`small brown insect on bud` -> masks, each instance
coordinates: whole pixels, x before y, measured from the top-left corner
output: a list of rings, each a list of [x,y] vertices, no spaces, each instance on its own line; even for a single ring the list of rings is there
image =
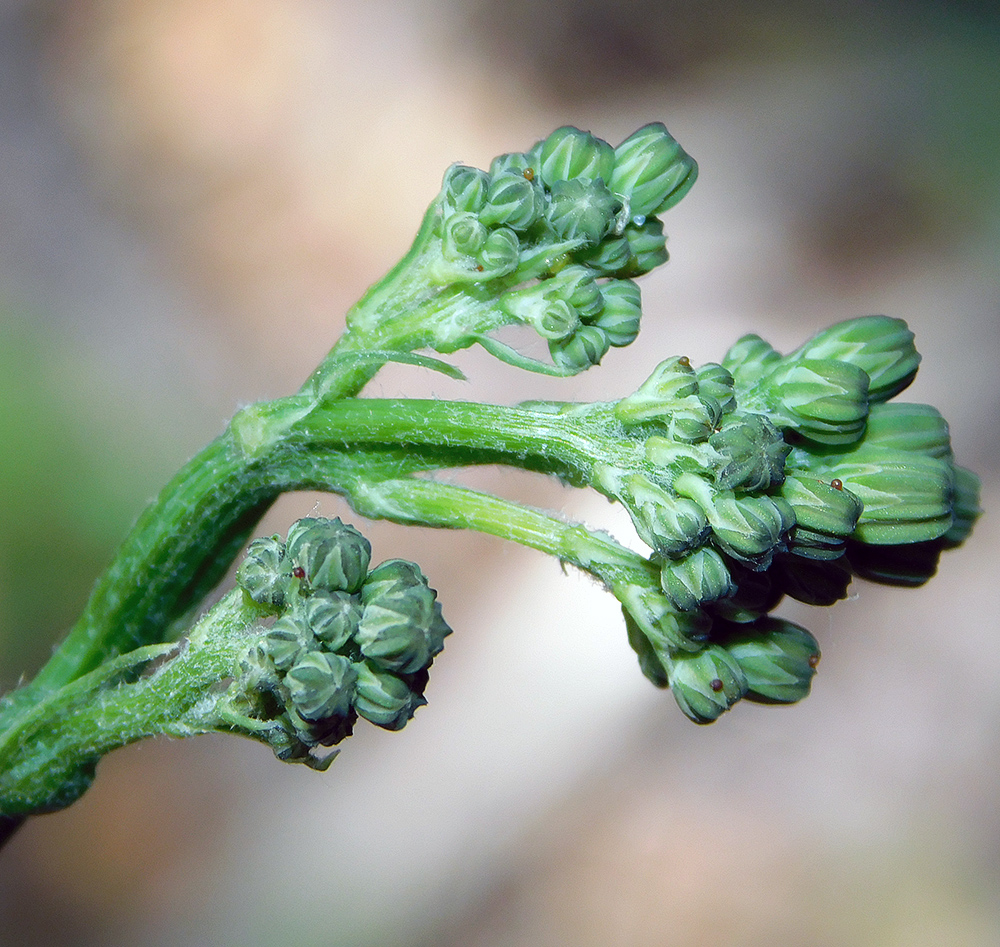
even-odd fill
[[[841,480],[836,478],[831,481],[830,486],[834,489],[839,491],[843,489],[843,484]]]
[[[292,570],[292,576],[297,579],[304,579],[306,575],[305,569],[300,566],[295,566]]]
[[[711,690],[715,692],[719,692],[723,690],[724,684],[721,679],[715,678],[710,683]]]

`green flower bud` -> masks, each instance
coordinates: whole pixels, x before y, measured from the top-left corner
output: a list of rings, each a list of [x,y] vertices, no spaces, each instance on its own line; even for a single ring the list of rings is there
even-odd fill
[[[631,246],[627,237],[608,235],[596,245],[583,249],[574,253],[574,258],[598,275],[607,276],[622,276],[629,270],[633,256]]]
[[[844,488],[857,496],[863,504],[863,510],[853,535],[858,541],[879,545],[923,542],[941,537],[952,525],[952,504],[954,484],[953,466],[944,460],[919,454],[872,450],[850,454],[828,468],[831,476],[841,481]]]
[[[493,159],[490,166],[489,173],[492,178],[501,174],[520,174],[528,180],[533,180],[538,171],[538,155],[535,148],[530,152],[515,152],[502,154]]]
[[[896,395],[912,382],[921,359],[914,346],[914,336],[903,320],[884,316],[867,316],[844,321],[825,329],[788,356],[788,360],[835,360],[849,363],[864,371],[869,377],[868,397],[871,402],[883,402]]]
[[[664,561],[661,572],[661,582],[663,590],[677,608],[686,611],[699,607],[702,603],[716,600],[731,594],[735,589],[724,561],[718,553],[707,547],[702,547],[680,559]]]
[[[698,395],[702,400],[711,399],[718,405],[718,413],[720,417],[731,412],[736,408],[736,400],[734,392],[734,380],[732,375],[728,370],[718,363],[707,363],[696,370],[696,374],[698,381]]]
[[[557,237],[566,240],[580,240],[583,246],[593,246],[599,243],[611,229],[622,206],[601,180],[589,181],[578,178],[568,181],[557,181],[552,187],[547,217]]]
[[[717,453],[705,444],[692,444],[676,441],[670,438],[652,435],[646,437],[643,443],[643,457],[656,468],[662,479],[669,480],[685,472],[691,472],[699,474],[709,474],[718,458]]]
[[[262,653],[269,658],[278,671],[287,671],[304,650],[315,647],[315,642],[309,628],[298,619],[288,613],[279,617],[261,640]]]
[[[751,631],[741,633],[726,641],[725,648],[738,665],[745,676],[747,686],[746,699],[766,703],[793,703],[807,696],[820,658],[820,650],[814,637],[803,628],[783,619],[768,618],[755,625]]]
[[[774,575],[777,586],[786,594],[803,603],[818,606],[830,606],[845,598],[853,576],[850,564],[844,553],[847,544],[841,544],[837,556],[826,559],[795,554],[780,556],[769,572]],[[792,533],[789,551],[795,553],[796,528]]]
[[[426,701],[421,693],[414,691],[406,681],[369,660],[354,664],[357,678],[354,697],[354,706],[358,714],[377,726],[393,731],[402,729],[418,707],[425,705]]]
[[[480,220],[487,226],[505,225],[516,231],[525,231],[540,217],[544,209],[544,196],[538,185],[526,179],[522,173],[504,173],[493,177],[489,187],[487,203],[480,213]]]
[[[832,483],[800,474],[788,474],[781,488],[781,495],[791,506],[794,512],[797,527],[839,539],[845,539],[853,533],[863,510],[863,502],[843,486],[842,482],[835,479]]]
[[[945,545],[941,540],[892,545],[872,545],[862,542],[848,541],[846,557],[854,574],[863,579],[885,585],[912,588],[919,587],[928,581],[936,572],[940,555]]]
[[[456,211],[478,214],[485,204],[490,181],[489,175],[484,171],[459,164],[453,164],[445,173],[442,190],[447,205]]]
[[[672,660],[668,669],[670,686],[679,707],[694,722],[702,724],[711,723],[743,697],[747,691],[747,679],[740,665],[725,649],[717,645],[711,645],[701,651],[691,654],[677,654]]]
[[[410,561],[399,559],[391,559],[380,564],[370,571],[361,591],[362,604],[383,598],[392,594],[403,593],[410,588],[426,584],[426,579],[418,566]]]
[[[606,334],[609,344],[614,347],[624,347],[632,343],[639,333],[641,317],[641,296],[639,287],[630,280],[621,279],[608,282],[602,287],[603,307],[594,315],[587,319],[588,323],[600,329]]]
[[[446,258],[454,260],[475,255],[484,247],[489,231],[475,214],[463,212],[458,212],[453,214],[445,221],[442,240],[442,252]]]
[[[484,280],[497,278],[512,272],[516,269],[519,260],[520,242],[513,230],[507,227],[501,227],[489,233],[477,257],[482,268],[480,279]]]
[[[641,474],[632,474],[624,479],[622,501],[628,511],[640,538],[659,554],[668,558],[677,558],[702,544],[708,530],[708,526],[705,514],[697,503],[689,499],[679,497],[658,486]]]
[[[698,379],[688,357],[670,357],[660,363],[635,392],[617,403],[614,408],[615,416],[626,425],[633,425],[655,420],[665,420],[672,410],[698,394]]]
[[[767,418],[757,414],[731,414],[721,428],[709,437],[708,442],[723,458],[715,475],[716,485],[723,490],[740,490],[752,493],[764,492],[781,483],[784,477],[785,460],[791,448]]]
[[[600,178],[605,182],[609,181],[615,166],[615,151],[608,142],[571,126],[564,126],[551,133],[542,143],[538,171],[544,183],[551,188],[556,182],[582,178],[593,180]]]
[[[622,236],[629,242],[630,258],[626,271],[627,276],[638,277],[667,262],[669,258],[662,222],[656,217],[645,220],[642,224],[630,224],[624,230]]]
[[[385,575],[389,582],[384,582],[382,574],[375,577],[376,586],[371,591],[367,586],[362,590],[363,610],[360,622],[354,637],[364,655],[385,669],[406,674],[418,672],[429,666],[434,656],[443,649],[444,639],[451,630],[442,618],[440,604],[435,601],[436,593],[429,587],[419,570],[409,583],[403,576],[408,572],[385,563]]]
[[[547,303],[545,307],[538,313],[539,319],[533,324],[536,331],[544,338],[551,340],[561,340],[573,335],[582,325],[575,309],[567,301],[560,299],[556,299]]]
[[[755,334],[749,334],[740,338],[728,351],[723,359],[722,364],[732,375],[737,389],[746,390],[753,388],[762,377],[780,362],[781,356],[771,345]]]
[[[954,465],[954,489],[952,505],[953,519],[952,525],[943,536],[944,543],[949,549],[958,546],[970,535],[975,522],[982,513],[980,506],[980,481],[977,475],[968,469]]]
[[[285,544],[276,536],[255,538],[248,546],[246,557],[237,570],[236,581],[255,602],[280,608],[284,605],[287,588],[291,575],[289,570],[284,564]]]
[[[903,452],[914,452],[951,461],[952,455],[948,424],[936,409],[927,405],[898,402],[876,404],[871,406],[864,435],[858,449],[866,450],[872,447]]]
[[[627,198],[631,217],[635,218],[661,213],[678,202],[693,184],[697,174],[697,166],[672,137],[661,123],[651,123],[636,131],[614,149],[615,167],[608,183],[613,192]]]
[[[582,319],[588,320],[600,313],[605,304],[604,296],[593,275],[586,267],[575,264],[564,268],[555,276],[539,284],[545,288],[546,295],[551,294],[552,289],[558,287],[559,298],[565,298],[579,314]],[[613,284],[608,284],[603,288],[607,288]]]
[[[295,615],[310,631],[318,640],[322,641],[329,650],[336,651],[343,647],[356,632],[360,623],[362,608],[359,596],[341,592],[316,591],[296,604]]]
[[[286,547],[286,558],[292,564],[292,575],[300,578],[309,588],[353,592],[357,591],[366,579],[372,548],[362,534],[339,519],[303,518],[293,523],[288,532]]]
[[[784,360],[760,382],[760,390],[773,418],[793,428],[804,437],[822,444],[843,445],[857,441],[864,431],[868,410],[867,388],[869,379],[863,370],[846,362],[827,360],[801,360],[790,364]]]
[[[285,675],[284,681],[295,709],[300,715],[308,720],[319,720],[335,716],[344,717],[350,713],[357,673],[349,660],[342,656],[326,652],[312,651],[301,656]]]
[[[656,661],[661,670],[669,661],[669,656],[681,651],[697,651],[704,647],[712,623],[703,611],[696,609],[679,611],[660,588],[634,583],[620,583],[613,586],[613,592],[622,605],[627,623],[631,620],[646,640],[649,649],[657,656]],[[632,641],[632,645],[643,662],[642,648]],[[659,686],[664,686],[656,680],[658,673],[654,665],[654,675],[646,674]]]
[[[597,326],[583,325],[572,335],[564,339],[549,341],[549,350],[554,363],[560,368],[574,372],[579,372],[598,364],[607,352],[610,346],[607,334]]]

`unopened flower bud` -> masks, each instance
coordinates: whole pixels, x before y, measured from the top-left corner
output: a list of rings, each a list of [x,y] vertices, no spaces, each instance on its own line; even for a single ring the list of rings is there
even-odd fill
[[[505,225],[516,231],[522,232],[528,229],[542,214],[544,207],[544,197],[539,186],[525,178],[522,173],[505,173],[494,176],[489,186],[487,202],[480,213],[480,220],[487,226]]]
[[[585,131],[569,126],[564,126],[551,133],[542,143],[538,170],[544,183],[551,188],[558,181],[564,181],[580,178],[591,180],[602,179],[606,184],[610,179],[615,167],[615,152],[609,143]]]
[[[844,552],[847,544],[842,544],[837,555],[827,558],[797,554],[796,546],[798,526],[791,533],[789,548],[792,555],[783,556],[769,572],[773,575],[782,592],[805,604],[828,607],[845,598],[853,576],[852,568]],[[831,540],[818,534],[813,534],[819,539]]]
[[[760,390],[773,418],[790,426],[804,437],[822,444],[845,445],[857,441],[863,433],[868,412],[868,377],[863,370],[846,362],[830,360],[802,360],[791,362],[784,360],[760,381]]]
[[[506,153],[495,157],[491,163],[489,171],[491,178],[506,173],[518,174],[532,180],[538,171],[538,156],[535,148],[530,152],[516,152]],[[540,143],[536,148],[540,147]]]
[[[296,617],[303,622],[317,639],[321,640],[330,651],[338,651],[356,632],[360,623],[362,608],[359,596],[341,592],[316,591],[302,600],[295,608]]]
[[[711,398],[718,404],[720,416],[733,412],[736,406],[733,375],[719,363],[706,363],[695,370],[699,388],[698,394],[701,399]]]
[[[894,451],[923,453],[929,456],[950,460],[952,456],[948,424],[936,409],[928,405],[899,402],[872,404],[869,414],[864,436],[859,448],[865,450],[872,448],[889,449]]]
[[[781,360],[781,355],[771,345],[755,334],[749,334],[740,338],[727,352],[721,364],[732,374],[737,389],[746,390],[753,388],[762,377]]]
[[[252,599],[259,604],[269,605],[279,608],[284,605],[287,587],[290,577],[290,573],[283,563],[285,544],[276,536],[255,538],[248,546],[246,557],[237,570],[236,581]]]
[[[357,591],[365,580],[371,556],[371,546],[362,534],[339,519],[303,518],[293,523],[288,532],[286,547],[286,558],[292,565],[292,575],[301,570],[301,580],[313,589],[353,592]]]
[[[549,348],[553,361],[559,367],[574,372],[579,372],[598,364],[611,346],[607,334],[601,329],[592,325],[583,325],[574,333],[565,339],[550,341]]]
[[[477,214],[485,204],[490,181],[489,175],[484,171],[459,164],[453,164],[444,175],[443,192],[446,203],[455,211]]]
[[[725,649],[717,645],[711,645],[699,652],[678,654],[672,659],[669,669],[669,684],[679,708],[694,722],[703,724],[713,722],[747,693],[747,679],[739,664]]]
[[[593,272],[600,276],[624,276],[629,270],[632,257],[632,250],[628,239],[624,236],[608,235],[595,246],[586,248],[574,253],[574,258]]]
[[[661,123],[651,123],[636,131],[614,149],[615,163],[609,186],[613,192],[627,198],[632,218],[661,213],[680,200],[693,184],[697,174],[697,166],[672,137]]]
[[[426,701],[421,693],[415,692],[404,679],[368,660],[354,664],[357,677],[354,696],[354,706],[358,714],[377,726],[394,731],[402,729],[418,707],[425,705]]]
[[[982,512],[980,505],[980,481],[977,475],[964,467],[954,466],[954,489],[952,501],[953,523],[943,537],[944,544],[950,548],[960,545],[970,534],[974,524]]]
[[[620,583],[613,586],[613,592],[622,605],[624,612],[639,629],[663,667],[671,655],[680,651],[698,651],[704,646],[712,623],[704,612],[696,608],[684,611],[678,609],[661,589],[651,584],[647,586],[636,583]],[[641,648],[633,647],[642,659]]]
[[[558,181],[553,185],[547,217],[555,233],[560,239],[581,241],[582,246],[593,246],[599,243],[610,230],[621,205],[618,200],[601,181],[588,181],[578,178],[567,181]]]
[[[593,316],[587,319],[588,323],[599,328],[606,334],[609,344],[614,347],[623,347],[632,343],[639,333],[641,317],[641,299],[639,287],[630,280],[621,279],[608,282],[602,287],[603,307]]]
[[[730,414],[720,430],[710,435],[708,442],[723,458],[722,464],[716,473],[716,484],[719,488],[755,493],[763,492],[783,481],[786,458],[791,448],[767,418],[761,414]]]
[[[767,703],[793,703],[807,696],[820,658],[820,650],[814,637],[805,629],[784,619],[766,618],[749,629],[727,640],[724,647],[739,666],[746,678],[748,700]]]
[[[483,248],[489,232],[477,215],[465,212],[453,213],[445,222],[442,240],[442,252],[447,259],[455,260],[475,255]]]
[[[707,533],[708,525],[705,514],[699,505],[690,499],[679,497],[659,486],[640,474],[633,474],[625,478],[621,499],[632,519],[640,538],[659,554],[668,558],[676,558],[701,545]]]
[[[863,370],[869,377],[868,397],[871,402],[883,402],[897,394],[910,384],[918,369],[920,357],[914,346],[914,336],[903,320],[884,316],[866,316],[840,322],[822,331],[788,356],[788,360],[835,360],[849,363]]]
[[[357,674],[350,661],[342,656],[327,652],[311,651],[301,656],[285,675],[284,683],[288,690],[295,709],[307,720],[317,720],[337,716],[347,716],[350,710]]]
[[[853,533],[863,510],[863,502],[843,485],[842,481],[831,482],[800,474],[788,474],[781,488],[781,495],[791,506],[794,512],[797,527],[844,540]]]
[[[622,234],[629,244],[630,257],[626,272],[628,276],[635,277],[642,275],[667,262],[669,258],[662,222],[658,218],[652,217],[639,224],[634,223],[627,226]]]
[[[517,267],[519,256],[520,242],[513,230],[507,227],[501,227],[489,233],[477,257],[482,268],[481,279],[493,279],[510,273]]]
[[[617,403],[614,409],[616,417],[624,423],[630,425],[666,418],[672,409],[685,399],[698,394],[698,382],[696,374],[687,357],[672,357],[661,362],[635,392]]]
[[[313,646],[312,636],[308,628],[288,614],[279,617],[263,637],[261,644],[262,651],[279,671],[285,671],[292,666],[305,648]]]
[[[663,590],[677,608],[685,612],[698,607],[703,603],[717,600],[731,594],[734,590],[729,572],[721,556],[712,548],[702,547],[679,559],[664,561],[661,572],[661,582]]]

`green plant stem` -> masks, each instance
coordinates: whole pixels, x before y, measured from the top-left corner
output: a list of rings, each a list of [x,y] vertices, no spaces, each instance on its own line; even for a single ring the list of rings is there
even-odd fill
[[[62,808],[88,787],[98,759],[111,750],[152,735],[165,734],[182,737],[224,728],[243,729],[227,706],[224,683],[230,679],[251,642],[247,630],[266,616],[266,610],[252,602],[241,590],[235,590],[212,608],[193,630],[189,639],[173,645],[161,644],[147,646],[110,660],[25,710],[0,737],[0,812],[7,817]]]

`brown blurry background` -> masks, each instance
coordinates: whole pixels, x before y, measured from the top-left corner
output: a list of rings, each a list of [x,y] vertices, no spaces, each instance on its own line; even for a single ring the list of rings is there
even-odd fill
[[[755,330],[784,350],[836,319],[877,311],[908,319],[926,360],[907,399],[936,403],[951,420],[958,461],[982,474],[987,511],[1000,502],[1000,25],[989,3],[673,2],[474,0],[0,0],[0,685],[38,668],[144,501],[244,403],[294,391],[339,334],[345,309],[404,252],[449,162],[482,165],[569,122],[616,142],[644,122],[662,119],[702,167],[696,188],[665,220],[673,261],[643,282],[645,322],[639,341],[584,376],[562,382],[523,376],[474,352],[459,353],[468,384],[396,365],[377,378],[373,393],[489,399],[621,397],[667,354],[714,361],[742,333]],[[783,609],[817,633],[825,654],[811,697],[795,709],[739,707],[711,728],[696,728],[640,676],[611,597],[538,555],[475,536],[365,524],[378,558],[415,557],[438,589],[455,633],[435,665],[429,704],[401,735],[361,727],[325,777],[276,763],[262,746],[227,738],[148,742],[106,758],[93,791],[67,812],[33,820],[0,855],[0,945],[304,945],[439,945],[443,947],[654,945],[992,947],[1000,942],[1000,586],[997,521],[988,511],[967,547],[947,555],[931,585],[912,593],[861,585],[834,610]],[[547,481],[477,470],[474,481],[629,535],[619,509]],[[281,530],[303,513],[345,514],[339,501],[311,495],[283,498],[260,530]]]

